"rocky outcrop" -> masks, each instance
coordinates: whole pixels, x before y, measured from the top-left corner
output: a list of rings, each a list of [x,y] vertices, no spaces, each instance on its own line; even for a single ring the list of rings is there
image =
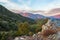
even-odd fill
[[[56,28],[55,23],[51,22],[51,20],[47,20],[49,21],[44,25],[42,27],[42,31],[45,30],[51,29],[55,30]]]
[[[30,37],[30,36],[25,36],[25,37],[23,37],[24,38],[20,37],[18,39],[20,38],[20,40],[60,40],[60,30],[59,31],[57,30],[59,28],[56,26],[55,23],[51,22],[51,20],[48,20],[48,22],[46,24],[42,26],[42,31],[35,34],[34,35]],[[22,39],[21,39],[22,38]]]

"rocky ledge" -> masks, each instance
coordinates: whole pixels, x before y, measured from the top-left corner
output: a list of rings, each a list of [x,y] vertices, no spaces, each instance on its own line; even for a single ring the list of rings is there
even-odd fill
[[[60,27],[56,26],[55,23],[51,22],[51,20],[47,20],[49,21],[44,25],[42,27],[42,31],[37,33],[32,36],[25,36],[17,37],[13,40],[60,40]]]

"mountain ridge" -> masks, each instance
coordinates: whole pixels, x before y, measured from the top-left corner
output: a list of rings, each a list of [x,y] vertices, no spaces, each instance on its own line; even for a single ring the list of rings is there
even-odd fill
[[[17,30],[17,24],[23,22],[21,23],[26,22],[28,22],[30,24],[34,24],[36,22],[34,20],[23,16],[19,14],[17,14],[13,12],[10,11],[4,7],[5,6],[0,5],[0,31],[6,31],[13,30]]]
[[[20,11],[21,12],[17,11],[19,15],[20,14],[20,12],[23,13],[21,14],[22,16],[29,17],[30,18],[31,17],[31,18],[33,18],[33,19],[35,18],[36,19],[37,18],[38,19],[39,18],[40,19],[40,18],[43,18],[43,16],[45,17],[53,17],[54,18],[60,19],[59,14],[60,14],[60,8],[55,8],[50,10],[50,11],[47,12],[41,11],[38,10],[38,11]],[[47,16],[41,15],[41,14],[45,13],[45,15],[47,15]],[[37,15],[36,14],[38,14],[38,17],[36,17]],[[33,16],[29,15],[32,14]],[[39,15],[41,16],[39,17]],[[33,18],[33,16],[35,17]],[[40,14],[40,13],[42,13]],[[39,13],[39,14],[38,13]],[[25,15],[26,14],[26,15]],[[35,16],[34,15],[35,15]],[[49,15],[49,16],[48,15]],[[30,16],[30,17],[29,16]]]

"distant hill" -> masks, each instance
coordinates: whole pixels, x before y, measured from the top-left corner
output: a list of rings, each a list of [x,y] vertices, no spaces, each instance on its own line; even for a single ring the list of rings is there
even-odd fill
[[[19,14],[14,13],[10,11],[1,5],[0,6],[0,29],[2,30],[7,29],[8,30],[14,28],[15,30],[16,26],[16,22],[27,22],[31,24],[35,23],[36,22],[32,19],[25,17],[24,17]]]
[[[22,16],[27,17],[33,19],[38,19],[45,18],[45,16],[37,14],[33,14],[28,12],[24,13],[20,13]]]
[[[60,19],[60,14],[56,15],[55,15],[52,17],[59,19]]]
[[[40,14],[41,12],[43,15],[44,11],[39,10],[35,11],[31,10],[30,11],[22,10],[12,10],[12,12],[14,12],[18,14],[20,14],[25,17],[27,17],[33,19],[39,19],[44,18],[46,17]]]
[[[38,10],[34,11],[32,10],[28,11],[24,10],[13,10],[11,11],[18,13],[16,14],[21,14],[21,15],[29,18],[36,19],[46,18],[48,16],[49,17],[53,16],[52,17],[56,18],[60,18],[59,16],[60,14],[60,8],[53,8],[55,9],[51,9],[51,10],[46,12],[44,11]],[[42,15],[42,14],[46,14],[47,15]]]
[[[55,23],[56,26],[60,27],[60,18],[56,18],[53,16],[49,17],[46,18],[48,18],[52,21],[51,22]]]
[[[51,20],[53,21],[51,22],[56,23],[54,24],[58,27],[60,27],[60,19],[57,19],[55,18]]]

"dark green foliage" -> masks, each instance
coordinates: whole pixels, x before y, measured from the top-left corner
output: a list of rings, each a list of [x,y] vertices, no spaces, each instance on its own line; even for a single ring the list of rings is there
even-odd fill
[[[40,19],[36,20],[36,23],[41,26],[45,24],[48,20],[48,18],[44,18],[46,19]]]
[[[40,19],[36,20],[37,24],[35,25],[37,25],[36,32],[38,32],[42,30],[42,24],[43,26],[46,22],[47,24],[48,18],[44,18],[46,19]]]
[[[20,22],[25,22],[26,21],[31,24],[35,23],[34,20],[30,19],[31,18],[24,17],[19,14],[14,13],[8,10],[4,7],[1,5],[0,6],[0,31],[6,31],[13,30],[17,30],[17,26],[16,23],[18,22],[22,23]]]
[[[29,18],[25,17],[24,17],[19,14],[14,13],[8,10],[4,7],[0,5],[0,40],[7,40],[7,38],[12,37],[14,38],[15,36],[28,35],[32,36],[33,34],[42,30],[42,25],[46,23],[48,20],[49,19],[39,19],[35,21]],[[3,33],[3,31],[4,31],[4,32]]]
[[[19,23],[18,25],[18,29],[17,34],[20,35],[27,35],[28,34],[30,30],[29,29],[29,23],[25,22],[23,23]]]
[[[35,24],[30,24],[27,22],[21,23],[17,23],[18,27],[18,29],[16,33],[16,35],[20,36],[23,35],[31,35],[38,32],[42,30],[42,25],[46,23],[48,20],[49,19],[41,19],[35,22],[40,22]]]
[[[13,40],[14,38],[15,31],[14,33],[14,31],[10,31],[6,32],[7,31],[1,31],[0,34],[0,40],[11,40],[12,39]]]

